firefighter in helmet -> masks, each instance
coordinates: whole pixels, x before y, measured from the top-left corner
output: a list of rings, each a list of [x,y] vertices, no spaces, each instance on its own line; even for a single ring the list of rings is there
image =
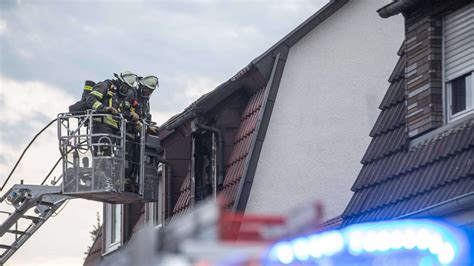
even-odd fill
[[[138,77],[137,103],[137,112],[142,119],[149,125],[152,121],[152,117],[150,111],[150,105],[149,100],[151,96],[154,91],[159,85],[159,81],[157,77],[153,75],[147,75],[142,77]],[[153,126],[147,126],[147,132],[151,134],[157,134],[157,128]]]
[[[125,71],[114,75],[118,79],[110,80],[106,80],[97,83],[86,97],[86,104],[87,108],[100,112],[110,114],[94,118],[92,132],[94,134],[102,133],[110,135],[120,135],[119,129],[120,129],[119,121],[115,117],[119,112],[120,108],[120,104],[127,96],[137,80],[137,76],[129,71]],[[114,144],[114,139],[99,137],[92,137],[92,143],[95,144],[103,142],[108,142],[109,145],[101,145],[104,147],[95,147],[94,151],[95,155],[111,155],[110,145]]]

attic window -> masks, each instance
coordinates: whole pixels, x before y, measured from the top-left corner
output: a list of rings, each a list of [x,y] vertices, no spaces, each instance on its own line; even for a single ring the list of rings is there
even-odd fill
[[[472,78],[474,73],[474,3],[467,6],[447,15],[444,20],[443,41],[443,46],[444,50],[443,57],[445,98],[445,107],[446,118],[447,123],[474,112],[474,79]]]

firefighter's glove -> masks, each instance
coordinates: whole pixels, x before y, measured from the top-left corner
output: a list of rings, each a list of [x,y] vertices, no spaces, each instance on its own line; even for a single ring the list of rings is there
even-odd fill
[[[106,107],[105,110],[110,113],[114,115],[117,115],[118,114],[118,110],[113,107]]]
[[[140,133],[141,131],[143,126],[141,122],[137,122],[136,124],[136,128]]]
[[[158,131],[158,128],[153,126],[149,126],[151,127],[148,127],[147,131],[148,133],[153,135],[157,135]]]
[[[138,121],[139,119],[139,115],[135,113],[131,112],[130,115],[131,121]]]

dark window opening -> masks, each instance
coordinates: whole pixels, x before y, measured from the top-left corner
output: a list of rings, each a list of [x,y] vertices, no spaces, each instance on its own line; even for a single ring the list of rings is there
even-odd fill
[[[213,189],[213,184],[212,179],[213,175],[212,166],[212,133],[206,132],[199,132],[195,134],[195,155],[194,153],[195,167],[194,171],[195,177],[195,198],[196,202],[202,200],[208,196],[212,195]]]
[[[466,96],[467,87],[470,86],[470,75],[468,76],[463,76],[455,79],[451,81],[451,111],[453,115],[462,111],[466,110],[467,97]]]

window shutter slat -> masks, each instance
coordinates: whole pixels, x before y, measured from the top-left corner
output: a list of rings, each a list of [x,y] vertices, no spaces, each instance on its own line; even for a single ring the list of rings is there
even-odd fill
[[[446,16],[444,26],[444,56],[445,78],[447,82],[466,73],[474,71],[474,4],[471,4],[466,7]]]

